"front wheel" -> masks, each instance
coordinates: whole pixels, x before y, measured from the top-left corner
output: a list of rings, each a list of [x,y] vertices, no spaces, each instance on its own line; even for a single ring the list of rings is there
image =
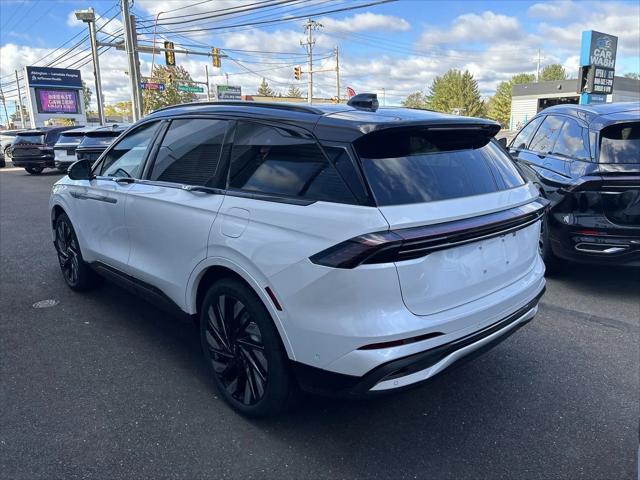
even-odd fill
[[[260,299],[249,287],[236,279],[226,278],[218,281],[210,287],[201,305],[200,322],[200,333],[203,352],[217,388],[229,405],[242,414],[254,417],[273,416],[286,410],[293,396],[294,384],[291,379],[286,356],[277,331],[269,313]]]
[[[42,167],[25,167],[25,169],[29,174],[33,175],[37,175],[41,174],[44,168]]]
[[[63,213],[57,217],[55,224],[55,238],[54,245],[56,249],[61,270],[64,278],[68,286],[72,289],[78,291],[85,291],[94,287],[100,283],[100,277],[84,262],[76,235],[72,225],[67,215]]]

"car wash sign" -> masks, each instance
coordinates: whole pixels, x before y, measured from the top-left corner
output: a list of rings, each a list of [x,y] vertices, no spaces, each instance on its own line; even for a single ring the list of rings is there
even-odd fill
[[[590,30],[582,33],[580,61],[579,91],[581,104],[598,103],[606,103],[606,95],[612,94],[614,79],[618,38],[612,35]]]

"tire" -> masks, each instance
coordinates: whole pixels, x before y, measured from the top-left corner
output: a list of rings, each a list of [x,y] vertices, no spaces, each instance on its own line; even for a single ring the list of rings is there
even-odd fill
[[[5,157],[1,157],[0,160],[0,168],[5,168],[6,166],[6,162]]]
[[[70,288],[77,291],[86,291],[95,287],[100,284],[102,279],[84,261],[79,246],[78,240],[72,225],[67,215],[63,213],[57,217],[54,227],[55,235],[54,245],[56,249],[62,274],[65,281]]]
[[[233,278],[224,278],[211,285],[200,307],[200,334],[203,351],[208,368],[221,395],[232,408],[244,415],[251,417],[264,417],[277,415],[287,410],[294,398],[296,389],[289,370],[288,361],[277,330],[268,311],[257,295],[245,284]]]
[[[546,272],[550,274],[556,274],[561,270],[562,260],[553,253],[550,240],[548,222],[548,213],[542,219],[539,243],[539,252],[545,264]]]
[[[25,167],[25,169],[29,174],[33,175],[37,175],[41,174],[44,168],[45,167]]]

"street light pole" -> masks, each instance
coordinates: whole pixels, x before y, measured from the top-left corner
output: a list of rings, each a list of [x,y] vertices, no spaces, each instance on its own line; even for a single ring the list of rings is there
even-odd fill
[[[105,121],[103,99],[99,64],[97,40],[97,35],[95,23],[95,13],[93,8],[88,8],[90,9],[76,11],[75,15],[77,19],[82,21],[88,25],[93,63],[93,69],[94,77],[99,121],[100,125],[104,125]]]
[[[20,111],[19,111],[21,122],[21,128],[25,128],[25,124],[23,108],[20,84],[18,76],[18,72],[19,71],[15,70],[15,75],[18,93],[18,102]]]
[[[124,29],[125,50],[127,55],[128,62],[130,93],[132,105],[132,114],[134,122],[139,121],[141,114],[141,106],[139,101],[140,97],[138,92],[140,87],[139,83],[139,66],[136,61],[135,43],[133,37],[131,22],[131,17],[129,13],[129,0],[120,0],[121,6],[121,12]]]
[[[156,44],[157,28],[157,24],[159,20],[160,15],[166,12],[162,11],[159,11],[161,12],[158,12],[155,18],[154,28],[153,39],[153,45],[152,60],[150,74],[150,78],[154,77],[153,73],[155,60]]]

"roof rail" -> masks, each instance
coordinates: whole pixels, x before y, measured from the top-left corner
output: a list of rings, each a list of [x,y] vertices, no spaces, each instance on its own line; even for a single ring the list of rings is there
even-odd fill
[[[322,115],[324,113],[322,110],[306,105],[299,105],[294,103],[274,102],[259,102],[238,100],[240,101],[221,101],[199,102],[192,102],[164,107],[153,111],[152,113],[188,106],[238,106],[277,109]]]

